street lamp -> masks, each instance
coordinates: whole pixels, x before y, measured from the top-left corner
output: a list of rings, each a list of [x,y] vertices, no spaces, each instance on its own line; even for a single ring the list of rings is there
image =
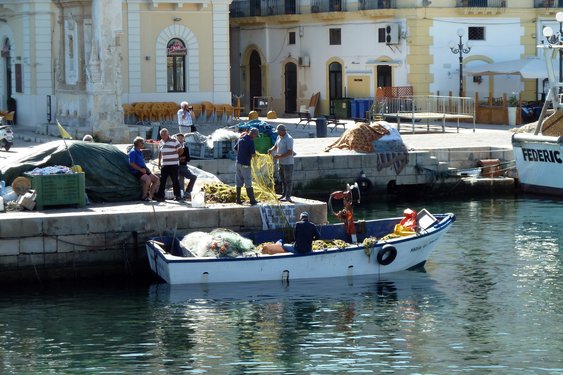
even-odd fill
[[[461,28],[457,30],[457,34],[459,38],[459,41],[457,45],[452,41],[450,42],[449,47],[454,54],[459,54],[459,96],[462,97],[463,95],[463,54],[468,54],[472,48],[469,45],[469,43],[463,44],[462,39],[464,32]]]
[[[557,12],[556,15],[556,20],[559,24],[559,34],[554,34],[552,27],[545,27],[543,30],[543,35],[546,39],[547,42],[551,45],[561,45],[563,42],[563,12]],[[559,48],[559,81],[562,82],[563,80],[563,49]],[[560,93],[562,89],[560,86],[559,91],[560,89]]]

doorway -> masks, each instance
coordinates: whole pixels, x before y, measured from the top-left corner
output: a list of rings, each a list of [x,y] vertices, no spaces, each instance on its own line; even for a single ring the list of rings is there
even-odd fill
[[[334,99],[342,99],[342,66],[339,62],[334,62],[329,65],[329,98],[330,114],[334,114]]]
[[[262,84],[261,59],[257,51],[255,50],[250,54],[249,65],[249,96],[250,110],[254,110],[254,97],[258,97],[262,96]]]
[[[390,65],[378,65],[377,68],[377,87],[391,87],[392,85],[392,69]]]
[[[295,63],[290,63],[285,64],[285,70],[284,74],[285,78],[285,113],[293,113],[297,112],[297,67]]]

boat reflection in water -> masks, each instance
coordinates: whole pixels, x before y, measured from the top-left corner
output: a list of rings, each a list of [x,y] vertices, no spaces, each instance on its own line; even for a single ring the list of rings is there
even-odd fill
[[[151,285],[149,291],[151,298],[159,303],[172,304],[188,304],[200,300],[247,302],[263,304],[307,300],[345,300],[362,299],[367,297],[401,299],[408,298],[419,293],[428,293],[435,283],[425,271],[402,271],[391,275],[343,277],[320,279],[311,279],[297,280],[285,282],[277,281],[233,283],[195,284],[183,284],[173,285],[165,283]]]

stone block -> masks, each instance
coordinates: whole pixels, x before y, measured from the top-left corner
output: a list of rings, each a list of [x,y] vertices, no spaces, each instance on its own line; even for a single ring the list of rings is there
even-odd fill
[[[42,254],[33,253],[35,254],[21,254],[18,258],[18,268],[35,267],[40,268],[44,267],[45,263],[45,254],[41,253]]]
[[[33,236],[38,236],[43,234],[43,217],[37,217],[33,215],[35,217],[29,217],[26,215],[10,214],[10,216],[4,215],[0,220],[0,238],[19,238]]]
[[[62,253],[67,252],[86,252],[90,251],[94,249],[105,248],[107,245],[105,241],[106,233],[99,233],[97,234],[88,234],[74,235],[58,236],[57,241],[57,251]]]
[[[0,270],[4,271],[4,270],[8,269],[15,268],[18,266],[18,260],[19,256],[17,255],[0,255]]]
[[[18,255],[20,251],[19,244],[19,240],[17,239],[0,239],[0,257],[2,257],[12,255]]]
[[[30,237],[26,238],[19,239],[19,244],[20,254],[48,253],[57,251],[57,243],[55,238],[43,237]]]
[[[100,219],[97,214],[87,215],[80,214],[71,216],[61,215],[46,216],[43,221],[44,234],[53,236],[60,235],[69,235],[89,232],[90,222],[93,226],[99,220],[103,220],[103,215]],[[99,230],[104,231],[105,224]],[[98,224],[97,228],[101,227]]]
[[[294,172],[299,170],[303,171],[318,170],[319,168],[318,156],[305,156],[298,159],[299,162],[294,166]]]
[[[244,219],[244,208],[240,207],[227,207],[221,208],[218,216],[219,221],[218,223],[218,227],[227,228],[236,228],[240,226]]]

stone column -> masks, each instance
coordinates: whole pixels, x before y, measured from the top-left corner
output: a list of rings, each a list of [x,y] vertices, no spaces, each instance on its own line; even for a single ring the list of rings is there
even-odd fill
[[[122,7],[121,0],[92,0],[92,36],[90,56],[86,64],[86,85],[88,114],[87,125],[94,130],[94,134],[105,140],[119,141],[129,136],[123,127],[123,112],[121,104],[122,85],[121,72],[122,57],[121,50],[122,24]]]

